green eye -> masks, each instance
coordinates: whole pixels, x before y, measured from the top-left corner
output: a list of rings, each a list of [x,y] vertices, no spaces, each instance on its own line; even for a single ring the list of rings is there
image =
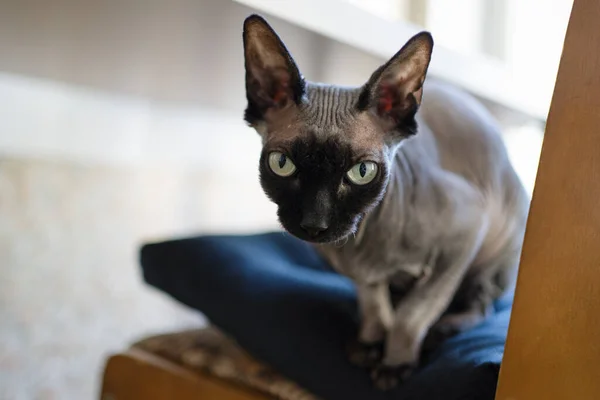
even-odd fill
[[[364,161],[366,162],[361,162],[355,165],[347,172],[347,176],[349,180],[353,183],[357,185],[364,185],[370,182],[374,179],[377,174],[378,167],[376,163],[369,161]]]
[[[268,157],[268,162],[269,166],[274,173],[279,176],[284,177],[288,177],[292,175],[296,171],[296,167],[292,161],[285,154],[278,152],[271,152]]]

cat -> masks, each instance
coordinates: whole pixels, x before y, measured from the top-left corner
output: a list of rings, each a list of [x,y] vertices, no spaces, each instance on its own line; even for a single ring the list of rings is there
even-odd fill
[[[498,127],[488,111],[472,97],[449,85],[425,82],[433,47],[432,35],[425,31],[414,36],[386,63],[376,70],[362,87],[350,88],[306,82],[281,39],[263,18],[253,14],[244,21],[243,34],[247,107],[243,118],[261,135],[263,147],[259,163],[260,183],[267,196],[276,204],[279,221],[285,230],[304,241],[311,242],[335,270],[355,281],[361,321],[358,336],[350,348],[350,361],[368,368],[375,386],[385,391],[407,378],[419,362],[426,338],[451,335],[482,322],[496,299],[513,283],[518,265],[530,198],[511,164]]]

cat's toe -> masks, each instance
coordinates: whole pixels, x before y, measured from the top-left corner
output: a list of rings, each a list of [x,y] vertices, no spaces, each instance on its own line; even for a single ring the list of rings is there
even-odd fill
[[[362,367],[373,367],[379,364],[383,356],[383,342],[370,344],[363,343],[355,339],[348,344],[347,350],[349,361],[354,365]]]
[[[414,367],[410,365],[392,366],[380,365],[371,371],[371,378],[375,387],[384,391],[390,390],[410,377],[414,369]]]

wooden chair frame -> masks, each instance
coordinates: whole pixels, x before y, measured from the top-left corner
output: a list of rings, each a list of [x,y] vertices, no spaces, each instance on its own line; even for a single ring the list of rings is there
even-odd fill
[[[600,399],[600,28],[600,2],[596,0],[575,0],[570,18],[544,139],[539,167],[525,237],[515,298],[496,400],[588,400]]]
[[[143,350],[133,348],[126,352],[115,355],[109,358],[104,370],[103,383],[100,396],[100,400],[253,400],[267,400],[271,398],[258,393],[206,375],[189,371],[171,362]]]

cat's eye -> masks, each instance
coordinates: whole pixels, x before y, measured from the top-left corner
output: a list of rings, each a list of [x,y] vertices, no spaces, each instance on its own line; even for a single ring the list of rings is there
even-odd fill
[[[271,152],[268,157],[268,163],[271,170],[277,175],[283,177],[288,177],[292,175],[296,171],[296,167],[289,157],[284,154],[280,152]]]
[[[357,185],[364,185],[369,183],[376,177],[378,168],[376,163],[369,161],[365,161],[359,163],[355,165],[347,172],[347,176],[350,181],[351,182]]]

